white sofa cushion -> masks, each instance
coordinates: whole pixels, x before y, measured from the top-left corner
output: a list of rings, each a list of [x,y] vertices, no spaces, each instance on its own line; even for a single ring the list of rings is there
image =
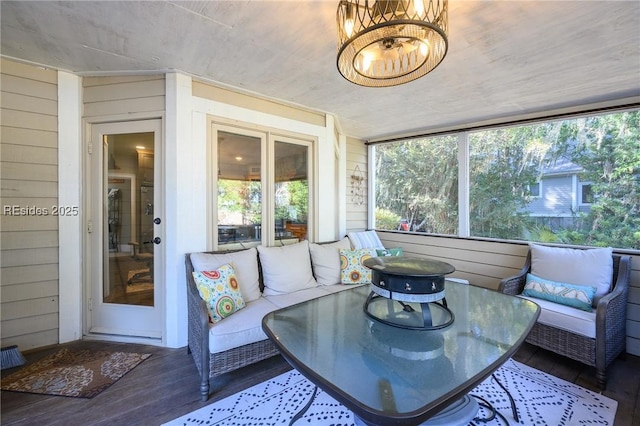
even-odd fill
[[[256,300],[247,303],[244,309],[237,311],[232,315],[217,323],[210,325],[209,332],[209,352],[214,353],[221,352],[248,344],[267,339],[266,335],[262,329],[262,320],[264,316],[279,308],[265,298],[261,297]]]
[[[596,333],[595,310],[589,312],[552,302],[535,298],[524,296],[518,296],[531,301],[539,305],[541,309],[540,315],[537,321],[539,323],[591,338],[595,338]]]
[[[339,284],[341,280],[340,276],[341,268],[340,256],[339,249],[350,249],[350,240],[346,237],[341,240],[333,243],[325,244],[320,244],[310,243],[309,246],[313,270],[316,280],[319,285],[330,285]]]
[[[259,274],[257,252],[255,248],[229,253],[212,254],[206,253],[193,253],[190,255],[191,261],[195,271],[214,271],[226,264],[231,264],[234,269],[244,301],[249,302],[258,299],[261,294],[259,284]]]
[[[610,292],[612,281],[613,271],[612,248],[580,249],[549,247],[536,244],[530,244],[531,256],[531,273],[544,279],[576,285],[597,287],[593,302],[594,308],[602,296]]]
[[[317,283],[312,274],[311,263],[309,249],[309,244],[306,240],[299,243],[278,247],[270,247],[258,246],[258,251],[262,268],[264,287],[264,296],[290,293],[307,288],[317,287]]]

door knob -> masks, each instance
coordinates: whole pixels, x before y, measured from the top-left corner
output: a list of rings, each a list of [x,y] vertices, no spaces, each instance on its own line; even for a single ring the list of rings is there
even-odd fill
[[[156,237],[153,239],[153,243],[155,244],[159,244],[161,243],[161,239],[160,237]]]
[[[159,225],[161,223],[161,219],[158,217],[157,217],[152,221],[157,225]]]

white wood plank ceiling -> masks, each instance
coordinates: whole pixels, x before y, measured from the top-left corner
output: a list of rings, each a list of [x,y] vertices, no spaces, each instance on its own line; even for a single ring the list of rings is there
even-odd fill
[[[345,134],[365,140],[623,98],[640,98],[640,1],[510,1],[450,0],[449,25],[449,51],[442,64],[427,76],[405,85],[388,88],[361,88],[342,79],[336,68],[335,13],[338,1],[5,1],[1,2],[1,55],[86,75],[106,75],[116,73],[180,71],[211,82],[310,109],[335,114]]]

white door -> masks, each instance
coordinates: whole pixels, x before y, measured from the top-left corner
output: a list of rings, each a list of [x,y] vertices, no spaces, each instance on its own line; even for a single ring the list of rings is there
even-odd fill
[[[163,321],[162,303],[164,291],[161,263],[163,257],[162,242],[164,231],[161,180],[161,120],[145,120],[132,122],[108,123],[91,125],[91,140],[88,156],[86,176],[87,212],[87,249],[85,253],[87,269],[85,332],[90,336],[99,336],[114,340],[135,338],[162,339]]]

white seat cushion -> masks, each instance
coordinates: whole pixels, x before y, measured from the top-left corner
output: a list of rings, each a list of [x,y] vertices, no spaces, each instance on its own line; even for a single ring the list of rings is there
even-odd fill
[[[268,295],[264,297],[270,301],[270,302],[279,308],[283,308],[315,298],[329,294],[321,289],[323,288],[319,286],[317,287],[304,289],[284,294],[276,295]]]
[[[573,333],[577,334],[590,338],[595,338],[596,332],[595,322],[596,312],[595,310],[588,312],[568,306],[540,299],[524,296],[518,296],[531,301],[539,305],[541,309],[540,315],[537,322]]]
[[[329,294],[335,293],[346,290],[351,289],[365,285],[370,285],[368,284],[335,284],[337,285],[324,286],[318,287]]]
[[[466,285],[468,285],[470,284],[468,280],[459,278],[448,277],[444,277],[446,281],[450,281]]]
[[[264,340],[268,338],[262,329],[262,320],[264,316],[279,308],[265,298],[261,297],[256,300],[247,303],[245,307],[232,315],[217,323],[210,325],[209,334],[209,352],[216,353]]]

